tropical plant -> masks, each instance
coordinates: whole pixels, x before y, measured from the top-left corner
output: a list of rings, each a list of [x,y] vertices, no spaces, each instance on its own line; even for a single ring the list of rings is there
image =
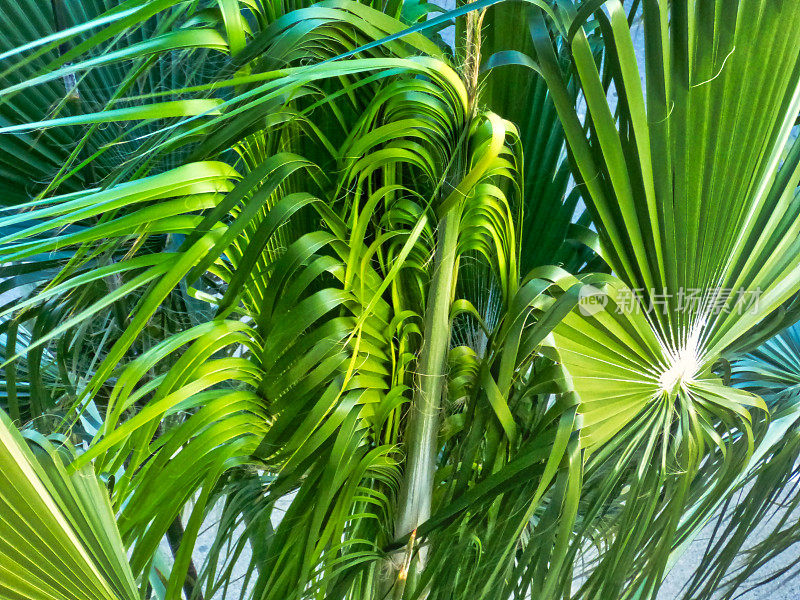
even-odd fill
[[[726,495],[759,444],[766,407],[759,397],[725,385],[717,366],[762,338],[765,318],[790,301],[798,289],[798,144],[790,138],[798,112],[798,45],[771,29],[800,19],[797,7],[756,2],[735,2],[735,10],[684,3],[644,3],[642,16],[647,50],[643,90],[625,11],[620,2],[607,2],[608,14],[597,12],[612,81],[620,99],[615,119],[583,30],[572,28],[571,48],[590,122],[588,140],[560,78],[543,18],[537,19],[536,53],[558,108],[601,240],[601,252],[615,275],[595,280],[610,298],[609,309],[593,315],[570,314],[556,330],[557,344],[581,402],[581,443],[586,452],[585,480],[590,491],[584,528],[598,518],[614,523],[598,564],[581,588],[586,597],[649,597],[656,592],[676,546],[695,533]],[[775,68],[784,59],[788,68]]]
[[[68,472],[66,468],[75,455],[62,446],[56,447],[41,435],[31,434],[30,442],[36,452],[29,448],[6,415],[0,411],[0,479],[3,491],[0,501],[3,534],[0,591],[4,598],[89,598],[101,600],[134,600],[139,597],[118,531],[114,514],[104,487],[97,479],[90,466]]]
[[[21,493],[3,501],[1,518],[19,540],[38,527],[60,539],[58,547],[39,537],[0,546],[0,570],[24,560],[82,576],[0,589],[8,598],[499,598],[653,598],[674,559],[724,503],[788,443],[786,430],[736,366],[737,386],[730,385],[729,364],[796,319],[800,286],[800,144],[791,136],[800,104],[800,5],[772,0],[603,2],[474,2],[443,13],[423,2],[360,3],[349,0],[283,4],[249,0],[139,0],[42,4],[27,0],[10,5],[0,23],[0,155],[6,207],[0,215],[4,407],[31,440],[29,451],[4,414],[2,479]],[[711,596],[731,564],[728,551],[698,574],[691,592]],[[643,23],[646,53],[637,57],[629,30],[637,18]],[[203,556],[196,551],[201,530],[213,518],[214,540]],[[456,42],[451,50],[437,33],[455,18]],[[603,298],[605,310],[589,312],[579,301],[592,293]],[[794,465],[787,458],[777,470],[785,484]]]

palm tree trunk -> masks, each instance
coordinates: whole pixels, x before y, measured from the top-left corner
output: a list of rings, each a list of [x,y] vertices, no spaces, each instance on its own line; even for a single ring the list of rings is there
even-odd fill
[[[451,333],[450,312],[457,270],[456,257],[462,207],[456,206],[440,219],[432,279],[425,312],[424,339],[417,370],[417,380],[411,405],[405,443],[406,451],[405,479],[401,490],[398,513],[395,524],[395,538],[400,539],[414,532],[416,528],[430,517],[437,448],[436,443],[442,396],[446,379],[446,363]],[[413,549],[414,535],[407,551],[398,553],[393,584],[397,584],[401,595],[409,569],[418,573],[425,565],[424,551],[417,553],[410,565],[406,558]]]
[[[426,548],[415,549],[417,528],[431,517],[431,504],[436,466],[437,439],[443,392],[446,381],[446,364],[451,335],[450,313],[457,276],[457,250],[463,206],[459,203],[441,217],[438,228],[432,278],[425,309],[423,343],[417,367],[417,378],[405,437],[406,459],[404,480],[400,493],[398,512],[395,523],[395,539],[399,540],[411,535],[407,547],[393,557],[388,586],[394,586],[393,599],[401,600],[407,579],[412,579],[426,567]],[[480,61],[481,31],[485,10],[467,15],[465,52],[462,68],[470,103],[470,117],[475,110],[478,91],[478,77]],[[465,147],[461,146],[457,151],[462,155],[453,163],[457,176],[449,178],[459,183],[467,162]]]

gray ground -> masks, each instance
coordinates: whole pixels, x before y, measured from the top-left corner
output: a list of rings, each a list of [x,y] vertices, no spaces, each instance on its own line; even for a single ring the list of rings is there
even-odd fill
[[[800,599],[800,579],[782,577],[762,586],[753,589],[749,589],[753,584],[771,573],[800,559],[800,547],[794,546],[773,561],[764,569],[758,572],[755,577],[748,580],[748,584],[739,588],[736,597],[742,600],[795,600]],[[680,594],[681,589],[703,559],[712,528],[710,525],[694,542],[668,575],[659,594],[659,600],[676,600],[683,597]],[[764,526],[761,531],[757,531],[752,537],[748,545],[760,539],[767,530]],[[784,516],[783,511],[768,521],[767,527],[774,526],[776,520]]]

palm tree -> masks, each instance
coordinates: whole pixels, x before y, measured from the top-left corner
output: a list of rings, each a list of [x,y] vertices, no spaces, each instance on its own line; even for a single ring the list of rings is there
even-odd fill
[[[727,494],[761,438],[756,426],[766,416],[763,399],[724,384],[717,366],[754,344],[770,330],[756,329],[768,315],[791,300],[798,289],[797,234],[800,221],[796,199],[798,144],[790,139],[798,109],[798,45],[774,31],[772,25],[796,26],[800,11],[783,6],[741,1],[728,19],[720,7],[712,10],[681,3],[645,3],[642,15],[647,45],[645,99],[625,14],[620,3],[607,3],[608,15],[597,13],[607,52],[609,76],[621,99],[615,115],[606,99],[602,79],[582,30],[572,27],[572,54],[587,104],[590,134],[584,137],[573,103],[566,98],[542,18],[538,19],[537,56],[554,96],[601,240],[602,253],[615,275],[595,280],[610,298],[608,310],[590,316],[571,314],[556,330],[557,344],[581,401],[581,443],[586,452],[585,482],[596,481],[587,514],[599,518],[612,509],[614,526],[598,565],[581,588],[586,597],[647,597],[655,593],[676,547],[691,536]],[[689,293],[701,290],[700,302],[688,302]],[[786,314],[796,319],[794,306]],[[775,68],[784,59],[788,68]]]
[[[59,571],[93,573],[53,583],[51,572],[29,572],[30,590],[4,591],[10,597],[206,597],[299,598],[653,598],[670,563],[737,487],[774,441],[766,403],[753,393],[726,384],[725,365],[797,318],[800,145],[790,138],[800,102],[800,6],[763,0],[735,0],[713,6],[653,0],[643,2],[645,95],[629,29],[639,9],[612,2],[501,4],[480,0],[427,21],[427,3],[362,4],[347,0],[283,5],[253,0],[84,2],[19,3],[3,24],[0,150],[9,191],[0,224],[4,292],[5,407],[44,452],[31,455],[4,415],[2,478],[21,493],[3,501],[13,513],[32,497],[36,515],[5,523],[28,545],[3,545],[0,567],[42,556]],[[194,549],[202,527],[215,510],[221,512],[212,546],[199,566]],[[452,52],[432,33],[455,17],[459,42]],[[604,294],[607,309],[590,314],[575,305],[587,291]],[[677,305],[685,290],[715,291],[688,308]],[[60,538],[58,547],[26,533],[38,527]],[[86,490],[111,500],[90,507]]]

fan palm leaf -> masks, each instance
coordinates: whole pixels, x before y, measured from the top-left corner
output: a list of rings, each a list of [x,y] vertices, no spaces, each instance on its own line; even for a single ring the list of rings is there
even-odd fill
[[[792,31],[800,13],[790,5],[747,1],[711,6],[682,2],[644,2],[646,91],[642,87],[626,12],[620,2],[608,2],[597,15],[612,81],[621,101],[616,121],[580,19],[598,6],[583,5],[568,40],[588,109],[588,137],[557,66],[550,35],[541,17],[537,23],[536,52],[563,121],[573,159],[601,238],[601,252],[615,274],[587,291],[600,294],[608,303],[605,310],[588,315],[574,312],[556,330],[556,342],[580,398],[581,438],[587,457],[585,481],[593,481],[584,528],[612,510],[614,526],[607,534],[608,545],[578,595],[584,597],[652,597],[675,547],[702,523],[735,480],[759,440],[753,425],[765,418],[766,404],[750,393],[725,386],[715,367],[720,360],[752,342],[756,325],[797,293],[797,165],[790,135],[798,110],[799,49]],[[699,301],[687,304],[687,294],[700,295]],[[772,35],[779,22],[785,34]]]
[[[39,449],[35,455],[6,414],[0,410],[0,451],[2,487],[1,509],[3,535],[0,553],[0,570],[3,574],[0,592],[4,598],[50,599],[76,597],[112,600],[122,598],[133,600],[139,597],[116,526],[116,522],[105,489],[90,466],[76,471],[68,472],[66,463],[71,457],[65,456],[48,441],[37,435],[31,442]]]

